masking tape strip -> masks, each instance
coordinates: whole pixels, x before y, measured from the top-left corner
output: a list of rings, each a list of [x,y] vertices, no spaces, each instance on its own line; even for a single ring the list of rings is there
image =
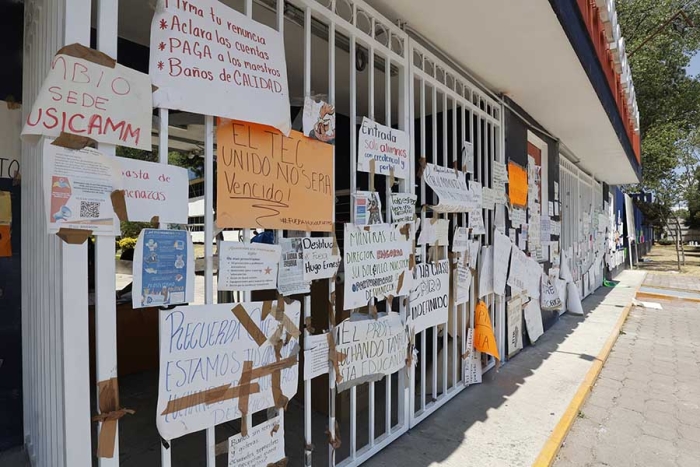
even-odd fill
[[[332,250],[332,254],[333,256],[337,256],[339,255],[339,251],[337,238],[335,224],[334,222],[333,226],[332,235],[333,245]]]
[[[276,462],[267,464],[267,467],[287,467],[288,463],[288,459],[289,458],[285,457],[284,458]]]
[[[248,434],[247,427],[248,423],[243,418],[247,417],[248,411],[249,395],[250,383],[253,378],[251,378],[253,361],[247,360],[243,364],[243,368],[240,383],[241,389],[238,400],[239,410],[242,416],[241,423],[241,435],[245,438]]]
[[[339,369],[339,365],[348,357],[346,355],[336,350],[335,344],[335,340],[333,336],[333,332],[327,332],[327,341],[329,345],[329,359],[333,365],[335,370],[336,378],[336,383],[339,384],[343,379]]]
[[[369,189],[370,193],[375,191],[374,180],[376,169],[376,162],[374,158],[372,158],[369,163],[370,172],[369,173]]]
[[[114,211],[121,222],[128,221],[128,217],[127,208],[125,200],[125,194],[124,190],[114,190],[110,196]]]
[[[92,235],[92,230],[87,230],[67,228],[60,228],[56,235],[60,238],[66,243],[75,245],[82,244]]]
[[[56,55],[67,55],[76,58],[81,59],[103,66],[110,68],[115,68],[117,61],[108,55],[104,53],[84,46],[78,43],[74,43],[63,47],[57,51]]]
[[[402,271],[398,279],[397,288],[397,294],[401,295],[401,291],[403,284],[405,271]]]
[[[231,399],[238,398],[241,393],[241,386],[230,387],[232,386],[229,384],[188,395],[169,401],[165,409],[160,415],[166,415],[172,413],[202,404],[208,405]],[[260,392],[259,383],[250,383],[248,390],[249,395]]]
[[[114,456],[115,440],[118,424],[118,420],[127,414],[134,414],[135,411],[128,409],[120,408],[118,385],[118,379],[115,377],[108,380],[98,382],[99,408],[100,414],[93,417],[91,420],[101,422],[100,432],[98,440],[97,457],[104,458],[111,458]]]
[[[236,317],[241,323],[253,340],[259,345],[257,346],[262,346],[267,340],[267,338],[257,325],[247,313],[243,305],[242,304],[238,304],[231,310]]]
[[[334,436],[332,436],[329,429],[326,429],[326,434],[328,438],[328,442],[332,447],[335,451],[341,447],[342,443],[340,436],[340,432],[338,423],[339,422],[335,421],[335,425]]]
[[[69,149],[78,150],[85,148],[87,146],[96,146],[97,142],[93,139],[88,137],[76,135],[64,132],[59,133],[61,134],[50,144],[57,146],[62,147]]]

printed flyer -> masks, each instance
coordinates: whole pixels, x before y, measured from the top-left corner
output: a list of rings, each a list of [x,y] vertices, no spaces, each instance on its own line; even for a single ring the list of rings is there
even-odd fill
[[[105,234],[114,235],[119,232],[118,219],[113,209],[111,198],[111,193],[122,188],[121,171],[116,159],[107,157],[98,151],[90,148],[75,150],[53,145],[48,139],[44,141],[44,184],[45,204],[47,211],[47,223],[49,233],[56,233],[62,228],[90,230],[96,235]]]
[[[284,296],[296,294],[310,293],[310,282],[303,280],[304,270],[302,238],[280,238],[281,258],[278,277],[278,291]]]
[[[169,230],[145,229],[140,232],[134,254],[133,267],[132,307],[138,308],[173,305],[192,302],[194,298],[194,258],[192,240],[189,232],[184,230]]]
[[[278,268],[281,254],[281,247],[277,245],[272,245],[260,243],[245,243],[229,241],[220,242],[219,251],[219,269],[218,290],[229,291],[235,290],[246,291],[277,289]]]

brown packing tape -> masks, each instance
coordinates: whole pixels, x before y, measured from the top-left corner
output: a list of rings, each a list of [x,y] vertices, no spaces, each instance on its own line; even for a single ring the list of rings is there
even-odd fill
[[[395,184],[395,175],[393,166],[390,167],[389,182],[389,186],[390,188],[394,186]]]
[[[115,441],[118,425],[118,420],[127,414],[134,414],[134,410],[120,408],[118,386],[118,382],[117,377],[98,382],[99,406],[100,415],[93,417],[93,421],[101,422],[100,432],[98,440],[97,457],[104,458],[112,458],[114,455]]]
[[[158,86],[152,85],[152,93],[156,92],[159,88]]]
[[[377,308],[375,304],[372,304],[368,306],[370,316],[371,316],[376,320],[378,319],[378,315]]]
[[[453,163],[453,167],[455,172],[455,176],[457,177],[459,176],[458,171],[458,164],[457,160],[454,160]]]
[[[387,295],[386,297],[387,305],[390,309],[391,308],[393,307],[393,303],[394,297],[393,295]]]
[[[342,444],[340,436],[340,432],[339,427],[337,420],[336,419],[335,424],[334,436],[332,436],[330,430],[326,428],[326,434],[328,438],[328,442],[332,447],[335,450],[339,449]]]
[[[151,225],[153,228],[157,228],[159,226],[160,222],[159,216],[153,216],[150,221]]]
[[[241,386],[232,387],[229,383],[218,387],[170,400],[161,415],[165,415],[176,412],[202,404],[208,405],[231,399],[238,398],[241,392]],[[260,389],[258,383],[251,383],[247,389],[249,394],[259,393]]]
[[[430,220],[432,226],[433,225],[440,219],[438,213],[434,211],[432,216]]]
[[[405,271],[403,271],[399,276],[397,284],[397,294],[401,294],[401,290],[403,285]]]
[[[57,146],[75,150],[79,150],[84,148],[88,146],[96,146],[97,142],[93,139],[88,137],[76,135],[64,132],[60,132],[62,133],[50,144]]]
[[[410,233],[411,227],[410,223],[405,223],[400,229],[400,233],[405,236],[405,237],[407,241],[410,237]]]
[[[333,336],[333,332],[327,332],[327,340],[329,347],[329,361],[332,363],[335,370],[336,378],[336,384],[340,383],[343,379],[339,368],[340,364],[348,357],[346,355],[336,350],[335,343]]]
[[[102,52],[89,48],[77,43],[75,43],[62,47],[64,48],[59,49],[56,55],[62,54],[85,60],[100,65],[110,68],[115,68],[117,61],[108,55]]]
[[[252,368],[253,362],[247,359],[243,364],[242,374],[239,382],[241,389],[238,400],[239,410],[242,414],[241,429],[241,435],[245,438],[248,434],[247,428],[248,422],[242,418],[247,417],[248,411],[249,395],[250,383],[252,379]]]
[[[427,159],[425,157],[421,157],[419,160],[419,168],[416,175],[418,179],[421,179],[427,163]]]
[[[263,302],[263,305],[261,315],[261,320],[265,320],[270,313],[271,313],[273,305],[273,301],[269,300]]]
[[[13,173],[12,184],[13,186],[17,186],[20,185],[21,181],[21,173],[18,171],[20,170],[15,170],[14,175]]]
[[[376,170],[376,163],[375,159],[371,159],[369,163],[370,172],[369,173],[369,191],[371,192],[375,191],[374,184],[374,178]]]
[[[277,424],[272,428],[270,435],[272,436],[279,431],[281,425]]]
[[[269,463],[268,462],[267,467],[287,467],[288,463],[288,458],[286,457],[274,463]]]
[[[267,340],[267,338],[257,325],[247,313],[244,306],[241,304],[237,304],[232,310],[233,313],[254,341],[261,347]]]
[[[21,109],[21,103],[16,102],[14,96],[10,95],[7,95],[5,99],[8,111],[9,110],[17,110]]]
[[[337,256],[339,255],[339,251],[337,237],[335,228],[335,224],[333,224],[332,237],[333,242],[332,253],[333,256]]]
[[[286,409],[289,400],[283,393],[281,389],[281,373],[279,370],[274,372],[271,376],[273,399],[275,403],[275,408],[287,410]]]
[[[415,253],[414,255],[413,253],[409,255],[409,270],[413,271],[414,267],[415,269],[416,262],[415,257]]]
[[[113,209],[120,221],[128,221],[128,217],[127,208],[125,200],[125,194],[124,190],[114,190],[110,196],[112,203]]]
[[[251,374],[251,380],[259,379],[259,378],[271,375],[276,371],[281,370],[292,367],[297,364],[298,360],[296,353],[295,355],[286,358],[259,368],[252,369]]]
[[[308,334],[312,334],[316,331],[315,330],[312,324],[312,318],[309,316],[307,316],[304,320],[304,325],[305,329],[310,333]]]
[[[328,315],[329,321],[332,325],[336,325],[335,310],[335,306],[334,301],[329,300],[328,307]]]
[[[92,230],[87,230],[67,228],[62,228],[55,234],[60,238],[66,243],[76,245],[85,243],[92,234]]]

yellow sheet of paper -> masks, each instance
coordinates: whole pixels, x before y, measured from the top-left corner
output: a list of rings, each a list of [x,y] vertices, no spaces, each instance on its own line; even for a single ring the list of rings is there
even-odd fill
[[[229,121],[219,125],[217,135],[217,226],[223,228],[228,227],[281,229],[330,232],[333,228],[334,184],[333,159],[333,146],[305,137],[301,132],[292,131],[287,138],[274,128],[240,121]]]
[[[527,171],[526,169],[511,161],[508,162],[509,197],[511,205],[524,207],[527,206],[528,182]]]
[[[11,200],[11,196],[10,192],[0,191],[0,225],[10,225],[12,220]]]
[[[500,356],[498,350],[488,309],[486,305],[483,301],[479,301],[476,307],[475,312],[474,341],[474,345],[475,349],[493,356],[500,361]]]

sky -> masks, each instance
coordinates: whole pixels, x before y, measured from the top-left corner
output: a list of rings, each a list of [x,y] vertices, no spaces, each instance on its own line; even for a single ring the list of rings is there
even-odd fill
[[[700,75],[700,53],[697,53],[692,59],[690,64],[689,65],[686,69],[687,74],[693,76],[695,76]]]

